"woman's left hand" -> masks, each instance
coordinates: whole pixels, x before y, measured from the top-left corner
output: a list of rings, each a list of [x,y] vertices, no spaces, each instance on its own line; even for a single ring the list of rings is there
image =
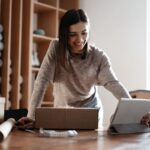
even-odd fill
[[[150,112],[148,113],[142,117],[141,122],[141,124],[145,124],[146,126],[150,127]]]
[[[31,129],[32,128],[33,129],[34,128],[35,120],[32,119],[27,117],[23,117],[21,118],[16,122],[16,126],[20,129]]]

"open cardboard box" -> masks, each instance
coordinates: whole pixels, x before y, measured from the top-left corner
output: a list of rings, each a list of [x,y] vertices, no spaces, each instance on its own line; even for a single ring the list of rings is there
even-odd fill
[[[48,107],[50,108],[44,107],[40,107],[42,108],[36,108],[35,115],[35,126],[36,128],[55,129],[97,129],[98,127],[98,114],[99,110],[95,108],[74,108],[66,107],[68,108],[60,108]]]

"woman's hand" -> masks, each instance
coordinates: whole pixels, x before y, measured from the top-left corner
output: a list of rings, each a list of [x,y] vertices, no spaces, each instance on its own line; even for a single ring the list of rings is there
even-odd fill
[[[27,117],[23,117],[21,118],[16,122],[16,126],[20,129],[28,129],[31,128],[29,129],[34,128],[35,120],[32,119]]]
[[[150,112],[148,113],[142,117],[141,122],[141,124],[145,124],[146,126],[150,127]]]

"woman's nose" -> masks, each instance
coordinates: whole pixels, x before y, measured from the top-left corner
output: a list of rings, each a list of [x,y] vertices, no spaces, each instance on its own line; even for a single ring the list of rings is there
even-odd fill
[[[80,42],[84,41],[83,40],[83,36],[79,34],[77,37],[77,41]]]

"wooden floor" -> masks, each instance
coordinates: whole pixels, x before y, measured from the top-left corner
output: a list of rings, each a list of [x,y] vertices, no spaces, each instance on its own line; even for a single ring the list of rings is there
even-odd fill
[[[52,138],[40,137],[36,134],[34,134],[23,131],[13,130],[10,134],[0,145],[0,150],[150,150],[150,133],[140,134],[119,135],[110,135],[105,131],[78,131],[78,135],[74,137],[58,138]]]

